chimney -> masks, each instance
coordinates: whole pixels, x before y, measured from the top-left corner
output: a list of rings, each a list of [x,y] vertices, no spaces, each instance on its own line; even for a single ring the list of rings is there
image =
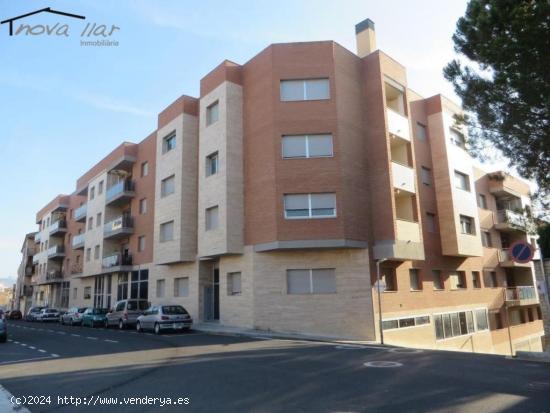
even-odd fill
[[[357,50],[357,54],[361,59],[376,50],[375,25],[373,21],[368,18],[355,25],[356,39]]]

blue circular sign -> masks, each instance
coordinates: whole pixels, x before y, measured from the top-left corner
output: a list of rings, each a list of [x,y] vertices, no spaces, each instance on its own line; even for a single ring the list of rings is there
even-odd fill
[[[531,244],[526,241],[518,241],[511,245],[509,249],[509,253],[513,261],[519,263],[524,264],[529,262],[532,260],[534,253],[534,248]]]

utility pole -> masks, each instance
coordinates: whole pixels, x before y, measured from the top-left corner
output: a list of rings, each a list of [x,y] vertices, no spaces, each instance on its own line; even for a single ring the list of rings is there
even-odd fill
[[[376,261],[377,279],[377,287],[378,309],[378,316],[380,336],[380,340],[381,344],[384,344],[383,330],[382,325],[382,316],[381,293],[381,279],[380,264],[388,260],[384,258]]]

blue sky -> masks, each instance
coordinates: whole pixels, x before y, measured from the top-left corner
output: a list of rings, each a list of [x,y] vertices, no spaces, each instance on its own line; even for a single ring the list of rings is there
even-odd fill
[[[351,50],[355,50],[354,25],[368,16],[376,23],[377,46],[407,67],[410,87],[426,97],[441,92],[454,99],[452,88],[442,77],[442,67],[454,56],[451,38],[457,19],[464,13],[466,1],[399,0],[321,1],[194,1],[151,0],[147,1],[24,1],[0,0],[0,21],[45,7],[86,16],[86,22],[42,13],[24,20],[29,24],[70,24],[69,37],[45,36],[8,36],[7,24],[0,26],[0,152],[4,160],[0,179],[3,195],[0,201],[0,277],[15,276],[20,260],[20,247],[25,233],[35,230],[34,219],[37,211],[59,193],[72,193],[76,179],[123,140],[139,141],[155,129],[157,113],[182,94],[198,96],[200,79],[225,58],[243,64],[270,43],[294,41],[334,40]],[[87,22],[117,26],[121,29],[112,37],[119,42],[119,47],[81,47],[78,35]]]

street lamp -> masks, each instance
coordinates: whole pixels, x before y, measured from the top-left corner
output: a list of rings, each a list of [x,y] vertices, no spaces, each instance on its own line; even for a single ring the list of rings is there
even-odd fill
[[[380,340],[381,344],[384,344],[383,332],[382,323],[382,317],[381,294],[381,281],[380,264],[389,260],[387,258],[383,258],[376,260],[377,283],[378,310],[379,325],[380,335]]]

